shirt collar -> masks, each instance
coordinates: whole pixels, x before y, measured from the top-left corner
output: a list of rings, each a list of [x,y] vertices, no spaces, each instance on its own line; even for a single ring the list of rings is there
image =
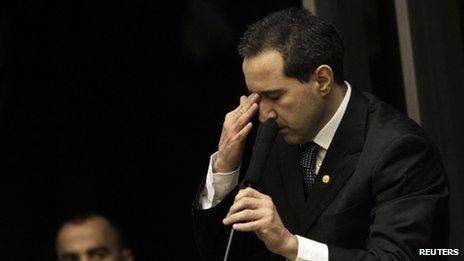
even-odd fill
[[[346,110],[351,94],[351,87],[349,83],[345,80],[345,86],[347,87],[347,91],[339,107],[335,113],[332,117],[326,124],[318,133],[313,140],[317,144],[324,149],[328,150],[337,129],[339,125]]]

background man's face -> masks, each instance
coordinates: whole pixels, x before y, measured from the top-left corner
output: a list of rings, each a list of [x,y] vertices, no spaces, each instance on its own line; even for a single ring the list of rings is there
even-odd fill
[[[130,259],[126,259],[125,252],[130,250],[122,250],[119,245],[117,233],[108,222],[107,220],[101,217],[93,217],[81,223],[77,224],[71,223],[65,224],[60,230],[57,237],[57,249],[58,259],[61,261],[94,261],[99,260],[114,261],[132,260]]]

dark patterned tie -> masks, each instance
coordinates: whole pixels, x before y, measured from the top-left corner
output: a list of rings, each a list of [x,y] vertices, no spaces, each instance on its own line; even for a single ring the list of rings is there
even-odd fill
[[[303,179],[305,191],[305,196],[306,198],[312,188],[316,175],[316,158],[319,145],[313,142],[309,142],[300,146],[299,152],[300,158],[300,165],[302,169],[303,175]]]

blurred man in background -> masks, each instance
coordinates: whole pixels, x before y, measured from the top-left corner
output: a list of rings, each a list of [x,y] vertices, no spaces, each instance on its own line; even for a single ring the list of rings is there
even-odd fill
[[[74,217],[65,221],[59,230],[56,239],[56,250],[58,261],[75,261],[94,260],[117,261],[132,261],[134,258],[131,250],[127,248],[120,232],[107,218],[99,214],[93,213]]]

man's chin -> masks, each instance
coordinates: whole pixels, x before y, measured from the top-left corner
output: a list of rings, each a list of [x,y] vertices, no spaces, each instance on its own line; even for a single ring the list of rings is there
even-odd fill
[[[285,142],[290,145],[296,145],[301,143],[300,139],[299,139],[296,137],[288,133],[281,132],[281,134]]]

